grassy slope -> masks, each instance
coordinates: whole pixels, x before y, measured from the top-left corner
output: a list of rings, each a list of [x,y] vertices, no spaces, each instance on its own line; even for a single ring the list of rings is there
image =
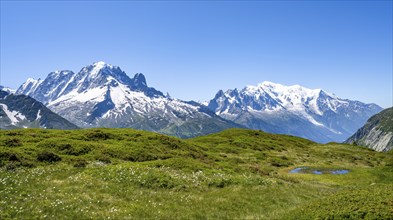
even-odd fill
[[[69,131],[27,129],[23,130],[0,131],[0,219],[9,218],[60,218],[77,219],[117,218],[216,219],[284,219],[333,218],[362,218],[389,219],[393,218],[393,154],[375,152],[365,148],[348,145],[334,144],[320,145],[304,139],[282,135],[274,135],[256,131],[240,129],[231,129],[219,133],[187,140],[183,140],[149,132],[137,131],[129,129],[92,129]],[[291,174],[287,172],[297,166],[349,169],[351,173],[344,175],[331,175]]]

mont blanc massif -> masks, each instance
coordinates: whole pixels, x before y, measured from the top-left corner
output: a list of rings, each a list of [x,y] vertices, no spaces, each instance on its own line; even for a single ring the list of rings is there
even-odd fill
[[[144,75],[140,73],[131,78],[118,67],[101,62],[97,62],[83,68],[77,73],[67,70],[51,72],[44,80],[35,80],[30,78],[13,93],[3,88],[0,95],[0,114],[1,128],[38,127],[64,129],[99,127],[133,128],[153,131],[185,138],[208,134],[235,127],[256,129],[268,132],[298,136],[322,143],[331,142],[342,142],[355,133],[369,118],[382,110],[381,106],[341,98],[320,89],[310,89],[296,85],[292,86],[286,86],[270,82],[264,82],[254,86],[247,86],[241,90],[235,89],[224,91],[220,90],[214,98],[204,104],[193,101],[184,101],[165,95],[160,91],[148,86]]]

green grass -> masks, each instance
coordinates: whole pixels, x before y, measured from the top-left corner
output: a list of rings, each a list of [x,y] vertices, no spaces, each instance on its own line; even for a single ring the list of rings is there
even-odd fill
[[[348,218],[393,219],[393,153],[377,153],[366,148],[332,143],[323,145],[292,136],[268,134],[260,131],[240,129],[230,129],[216,134],[184,140],[154,133],[127,129],[89,129],[69,131],[32,129],[0,131],[0,219],[42,219],[46,218],[67,219],[248,219],[323,219]],[[322,175],[288,173],[293,169],[301,166],[316,167],[322,169],[349,169],[350,173],[343,175],[326,174]]]

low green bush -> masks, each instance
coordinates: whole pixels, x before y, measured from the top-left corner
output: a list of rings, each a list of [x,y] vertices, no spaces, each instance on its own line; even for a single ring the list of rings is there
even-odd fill
[[[85,160],[83,159],[79,159],[74,162],[74,167],[79,168],[85,168],[88,164],[89,163]]]
[[[9,138],[5,139],[3,143],[5,145],[3,146],[9,147],[13,147],[22,146],[22,141],[18,138],[12,137],[14,138]]]
[[[37,160],[41,162],[49,162],[51,163],[61,161],[61,157],[56,154],[52,152],[46,151],[42,152],[41,152],[37,154]]]

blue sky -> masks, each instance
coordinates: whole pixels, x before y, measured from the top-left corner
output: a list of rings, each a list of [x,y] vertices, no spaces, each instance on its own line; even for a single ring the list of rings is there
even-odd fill
[[[392,1],[193,1],[180,2],[156,1],[140,2],[130,1],[87,1],[83,2],[71,1],[52,2],[46,1],[1,1],[1,72],[0,84],[16,88],[28,78],[45,78],[49,72],[62,69],[68,69],[77,72],[83,67],[97,61],[102,61],[119,66],[131,77],[139,71],[146,76],[148,84],[164,92],[168,92],[174,97],[186,100],[210,100],[219,89],[242,88],[247,85],[255,85],[263,81],[270,81],[287,85],[297,84],[311,88],[321,88],[340,97],[358,100],[368,103],[376,103],[385,108],[393,105],[392,53]]]

